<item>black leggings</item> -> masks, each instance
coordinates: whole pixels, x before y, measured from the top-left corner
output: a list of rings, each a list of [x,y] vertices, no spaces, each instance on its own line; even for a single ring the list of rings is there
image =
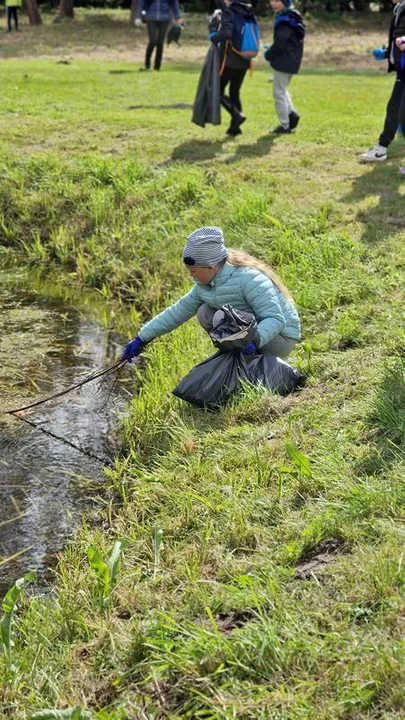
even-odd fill
[[[11,7],[7,7],[7,20],[8,30],[10,33],[12,29],[11,24],[11,19],[14,18],[15,31],[16,30],[18,30],[18,7],[16,6],[9,6]]]
[[[386,114],[383,131],[380,136],[379,143],[386,148],[394,139],[400,123],[402,128],[402,132],[405,138],[405,70],[397,72],[396,79],[393,88],[392,93],[387,105]]]
[[[154,65],[155,70],[159,70],[161,66],[164,42],[169,24],[169,21],[147,21],[147,25],[149,40],[146,51],[145,62],[145,67],[150,68],[151,57],[154,49],[156,48],[155,60]]]
[[[245,69],[239,69],[226,67],[221,75],[220,88],[221,99],[228,100],[225,95],[225,89],[229,83],[229,99],[232,107],[241,113],[242,107],[240,97],[240,92],[247,70]],[[221,102],[227,110],[230,111],[228,107],[229,102]]]

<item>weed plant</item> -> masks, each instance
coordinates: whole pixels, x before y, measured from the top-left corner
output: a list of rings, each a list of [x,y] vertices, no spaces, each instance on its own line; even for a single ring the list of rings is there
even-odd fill
[[[405,610],[404,529],[404,412],[403,195],[397,168],[404,160],[404,146],[394,142],[387,163],[361,167],[355,155],[376,141],[392,80],[370,70],[354,72],[308,63],[293,84],[293,95],[303,118],[295,135],[274,139],[267,131],[275,122],[267,69],[261,63],[242,89],[247,119],[239,140],[224,139],[223,127],[200,129],[190,124],[190,110],[205,46],[197,43],[202,31],[193,28],[194,57],[165,64],[160,74],[135,73],[133,61],[72,57],[69,65],[55,63],[55,57],[5,61],[1,114],[0,236],[3,256],[34,266],[52,294],[96,290],[106,308],[105,320],[130,338],[142,323],[191,286],[180,261],[186,235],[201,224],[223,225],[229,246],[240,247],[271,263],[291,290],[303,320],[304,338],[290,360],[309,376],[306,389],[285,399],[250,387],[218,413],[196,410],[170,394],[180,378],[213,350],[195,319],[147,347],[145,363],[127,369],[137,377],[136,391],[123,421],[122,448],[113,468],[106,470],[106,488],[100,499],[100,526],[84,526],[60,558],[52,594],[26,597],[14,622],[13,662],[18,669],[17,682],[6,683],[8,657],[0,654],[0,707],[4,718],[28,718],[49,708],[84,713],[100,720],[187,718],[262,720],[345,720],[400,719],[404,714],[405,647],[402,628]],[[368,34],[350,37],[355,66],[369,50]],[[124,548],[119,567],[106,561],[113,548]]]

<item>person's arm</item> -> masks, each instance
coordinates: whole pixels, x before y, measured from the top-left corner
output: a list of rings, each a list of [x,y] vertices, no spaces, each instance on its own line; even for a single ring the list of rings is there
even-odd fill
[[[257,347],[262,347],[268,343],[282,331],[285,326],[285,319],[278,298],[278,292],[273,283],[270,279],[262,273],[256,273],[243,279],[243,285],[242,289],[243,295],[253,311],[253,313],[258,321],[257,331],[260,339]]]
[[[143,9],[144,11],[144,0],[138,0],[136,6],[135,20],[141,20]]]
[[[274,33],[274,39],[273,43],[269,49],[266,53],[266,59],[270,62],[277,57],[282,55],[287,44],[291,36],[294,31],[286,20],[279,23]]]
[[[193,289],[174,304],[163,311],[141,327],[138,336],[145,345],[155,338],[170,332],[194,316],[202,303],[199,297],[198,288],[194,287]]]
[[[220,28],[215,32],[211,34],[210,38],[212,42],[216,45],[218,45],[222,42],[232,39],[234,25],[231,11],[227,7],[222,10],[222,15]]]
[[[178,0],[170,0],[170,2],[172,9],[173,14],[176,21],[182,19],[182,17],[180,9]]]

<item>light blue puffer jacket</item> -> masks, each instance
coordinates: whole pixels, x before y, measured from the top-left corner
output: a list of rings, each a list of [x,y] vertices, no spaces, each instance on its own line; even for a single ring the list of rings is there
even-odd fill
[[[162,312],[142,327],[138,334],[142,341],[146,343],[161,335],[168,333],[195,315],[199,307],[204,303],[217,310],[228,303],[236,309],[253,313],[258,323],[259,347],[264,346],[279,334],[298,341],[301,337],[300,319],[292,301],[284,297],[268,276],[254,268],[237,266],[225,263],[209,285],[197,284],[177,302]]]

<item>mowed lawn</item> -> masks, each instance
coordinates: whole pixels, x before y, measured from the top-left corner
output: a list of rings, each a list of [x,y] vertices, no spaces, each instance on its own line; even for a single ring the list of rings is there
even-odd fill
[[[201,224],[222,225],[229,246],[241,247],[272,263],[291,289],[303,320],[303,340],[290,359],[308,377],[307,388],[285,399],[251,389],[217,414],[195,410],[171,396],[171,390],[189,369],[213,350],[194,320],[151,345],[137,376],[137,391],[123,423],[122,450],[99,490],[99,524],[84,527],[60,558],[52,594],[20,598],[12,627],[13,652],[0,655],[0,694],[3,717],[27,720],[40,710],[59,708],[65,717],[104,720],[186,718],[397,720],[404,717],[405,645],[403,635],[405,572],[403,562],[405,479],[404,184],[397,171],[405,161],[405,142],[397,138],[386,163],[362,166],[356,156],[377,141],[393,79],[369,58],[371,46],[384,41],[388,18],[381,18],[382,31],[353,21],[323,26],[310,18],[307,60],[290,88],[302,120],[292,136],[274,137],[268,131],[277,123],[271,96],[271,73],[261,58],[243,86],[244,110],[248,118],[238,139],[226,137],[226,115],[221,127],[198,128],[191,123],[191,107],[206,46],[204,17],[188,18],[182,48],[170,48],[161,73],[140,73],[145,36],[126,26],[121,15],[79,14],[78,24],[28,29],[4,41],[0,111],[0,256],[44,267],[44,286],[48,270],[58,268],[61,286],[95,288],[105,298],[107,322],[131,338],[141,323],[190,286],[180,263],[185,236]],[[119,568],[105,562],[116,540],[123,541]],[[270,41],[270,20],[262,24]]]

